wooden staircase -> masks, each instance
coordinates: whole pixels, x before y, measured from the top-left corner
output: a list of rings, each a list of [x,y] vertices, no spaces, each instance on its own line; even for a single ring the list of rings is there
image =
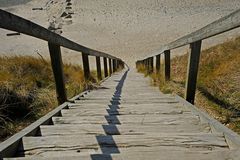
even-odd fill
[[[99,88],[85,95],[78,98],[68,105],[68,109],[61,109],[61,116],[52,117],[52,125],[40,125],[41,136],[26,136],[22,138],[22,144],[18,151],[18,157],[14,158],[4,158],[7,159],[55,159],[112,160],[121,160],[134,159],[138,160],[153,159],[176,160],[198,159],[205,160],[213,159],[218,160],[224,160],[228,159],[235,160],[240,160],[240,153],[238,148],[226,138],[224,129],[222,132],[213,129],[217,126],[212,126],[210,120],[207,120],[202,113],[195,110],[178,97],[161,93],[157,88],[150,85],[149,79],[138,73],[133,69],[125,70],[114,74],[101,84]]]

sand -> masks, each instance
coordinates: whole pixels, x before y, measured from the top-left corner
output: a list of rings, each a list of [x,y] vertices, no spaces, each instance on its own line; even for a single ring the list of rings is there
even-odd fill
[[[71,4],[67,4],[66,0],[34,0],[20,5],[1,7],[3,9],[31,20],[46,27],[58,28],[54,31],[85,46],[105,52],[121,58],[130,65],[134,65],[136,60],[157,51],[163,45],[200,28],[240,8],[240,0],[71,0]],[[47,43],[25,35],[15,36],[5,36],[12,31],[0,30],[0,36],[1,46],[0,53],[7,55],[18,55],[20,54],[38,56],[36,52],[48,57],[48,52]],[[204,41],[203,47],[206,48],[218,43],[222,42],[240,35],[240,29],[236,29],[225,34]],[[67,49],[63,49],[62,53],[65,62],[70,62],[77,63],[81,61],[81,54],[72,51]],[[182,54],[186,52],[188,47],[184,47],[179,50],[174,51],[173,55]],[[32,8],[42,8],[42,10],[32,10]],[[70,16],[62,13],[71,13]],[[90,61],[95,64],[93,60]]]

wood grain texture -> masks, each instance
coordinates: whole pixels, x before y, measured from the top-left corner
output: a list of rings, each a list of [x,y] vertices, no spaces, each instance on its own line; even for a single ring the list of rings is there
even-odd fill
[[[55,81],[55,82],[57,97],[59,105],[62,104],[67,101],[67,96],[66,92],[64,76],[63,69],[63,64],[62,59],[60,46],[59,45],[51,44],[53,43],[48,43],[49,50],[51,59],[51,64]]]

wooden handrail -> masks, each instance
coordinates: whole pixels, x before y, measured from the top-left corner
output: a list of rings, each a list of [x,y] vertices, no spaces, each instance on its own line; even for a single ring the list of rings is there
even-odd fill
[[[224,17],[219,19],[208,25],[198,30],[169,43],[166,45],[160,48],[156,53],[149,55],[142,60],[137,61],[135,65],[144,65],[149,74],[149,68],[151,64],[149,63],[149,59],[156,57],[156,73],[159,73],[160,66],[160,62],[159,62],[162,54],[164,54],[165,66],[165,79],[166,81],[170,80],[170,51],[177,48],[187,45],[190,45],[190,51],[188,64],[188,68],[186,85],[186,89],[185,96],[187,101],[193,104],[194,104],[197,80],[199,61],[200,56],[201,52],[201,46],[202,40],[209,38],[234,29],[240,27],[240,9]]]
[[[0,27],[5,29],[14,31],[28,35],[48,42],[48,44],[53,72],[55,81],[57,98],[60,105],[61,104],[68,100],[67,99],[63,70],[61,51],[61,46],[72,50],[81,52],[82,54],[83,67],[85,79],[88,80],[90,79],[90,71],[89,60],[88,56],[96,56],[96,62],[98,75],[98,79],[101,79],[101,68],[100,57],[104,57],[104,68],[106,72],[105,61],[106,58],[113,61],[119,61],[119,63],[123,64],[122,60],[118,58],[103,52],[97,51],[86,47],[74,42],[47,29],[39,25],[21,17],[15,15],[6,11],[0,9]],[[105,74],[105,77],[109,75]]]
[[[153,54],[149,55],[142,59],[147,59],[147,58],[155,56],[159,54],[161,54],[166,50],[172,50],[189,44],[202,40],[215,36],[220,34],[234,29],[240,27],[240,9],[232,13],[215,21],[212,23],[198,30],[187,35],[176,40],[165,45],[159,49]]]
[[[76,51],[82,52],[83,54],[87,54],[91,56],[96,56],[103,57],[121,60],[118,58],[113,56],[106,53],[94,50],[81,45],[70,40],[47,29],[37,24],[13,14],[6,11],[0,9],[0,28],[4,28],[5,29],[14,31],[35,37],[63,47]]]

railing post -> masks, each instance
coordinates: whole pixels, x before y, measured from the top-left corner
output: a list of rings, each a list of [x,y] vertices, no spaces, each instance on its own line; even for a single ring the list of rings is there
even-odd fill
[[[116,66],[118,70],[120,67],[120,61],[118,60],[116,60]]]
[[[56,91],[57,95],[58,103],[61,104],[67,101],[67,97],[66,92],[64,79],[63,68],[63,64],[62,59],[60,46],[59,45],[51,44],[53,43],[48,43],[49,50],[51,59],[51,64],[54,76],[55,81]]]
[[[108,72],[107,59],[106,57],[103,58],[104,62],[104,76],[107,77],[108,77]]]
[[[153,62],[154,58],[152,57],[151,57],[149,59],[149,72],[150,74],[153,73],[154,65],[153,67]]]
[[[149,58],[146,59],[147,69],[147,74],[149,74],[150,68],[150,63]]]
[[[186,82],[186,91],[185,96],[187,101],[193,104],[194,104],[196,88],[197,81],[198,69],[200,56],[201,50],[201,45],[202,41],[196,41],[198,42],[191,43],[190,46],[190,51],[188,63],[187,81]]]
[[[98,79],[101,80],[102,78],[101,65],[100,57],[96,56],[96,61],[97,73]]]
[[[124,62],[122,61],[120,61],[120,66],[122,69],[126,66],[124,66]]]
[[[165,66],[165,80],[168,81],[170,80],[170,50],[165,50],[167,51],[164,51]]]
[[[108,61],[109,59],[109,75],[113,74],[112,73],[112,59],[109,58]]]
[[[83,66],[85,79],[88,80],[90,78],[90,74],[89,61],[88,55],[84,53],[82,53],[82,56]]]
[[[161,54],[160,54],[156,56],[156,73],[160,73],[160,68],[161,62],[160,64],[161,60]]]
[[[114,58],[113,61],[113,72],[116,72],[117,68],[116,64],[116,60]]]

